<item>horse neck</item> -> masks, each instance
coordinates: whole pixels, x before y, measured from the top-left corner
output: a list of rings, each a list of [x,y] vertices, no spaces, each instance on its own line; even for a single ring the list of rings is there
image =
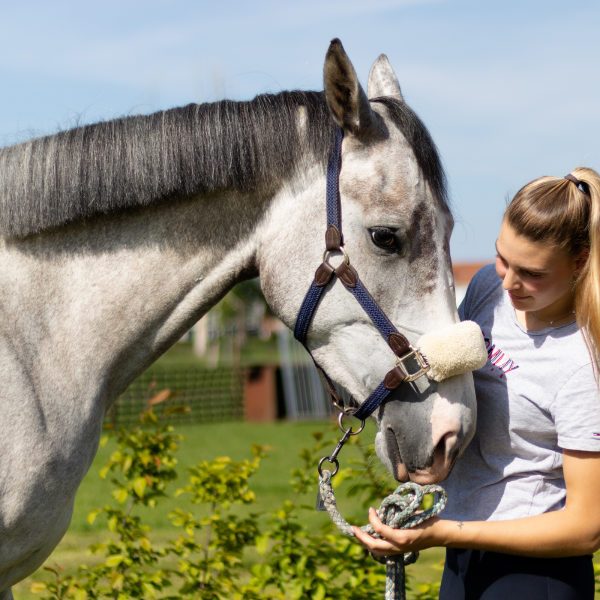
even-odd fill
[[[60,387],[64,395],[85,396],[100,394],[104,403],[108,403],[175,341],[237,282],[254,274],[255,237],[267,204],[266,199],[248,199],[231,194],[182,202],[119,216],[100,218],[81,226],[66,227],[28,240],[6,244],[0,253],[0,272],[5,281],[1,287],[4,306],[14,306],[2,319],[11,319],[9,338],[28,350],[18,357],[20,363],[49,388]]]

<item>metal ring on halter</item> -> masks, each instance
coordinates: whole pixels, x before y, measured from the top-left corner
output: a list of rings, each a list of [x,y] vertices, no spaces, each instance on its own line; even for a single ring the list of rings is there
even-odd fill
[[[346,433],[352,436],[360,434],[363,430],[365,426],[365,420],[360,418],[360,426],[355,432],[351,427],[348,429],[345,428],[343,422],[344,417],[353,417],[354,415],[350,412],[344,412],[339,413],[338,419],[338,423],[340,428],[342,432]]]
[[[426,374],[430,367],[428,360],[418,349],[412,348],[410,349],[412,350],[403,356],[398,358],[395,365],[401,368],[405,375],[404,382],[411,382]],[[411,358],[414,358],[418,368],[415,372],[410,372],[409,367],[403,362]]]
[[[340,246],[339,249],[333,250],[324,250],[322,262],[329,264],[328,260],[331,254],[339,252],[343,255],[344,262],[348,265],[350,264],[350,260],[348,255],[343,246]]]
[[[339,462],[337,458],[333,458],[326,456],[319,461],[318,466],[318,472],[320,477],[324,477],[323,476],[322,466],[325,461],[329,462],[334,465],[334,469],[331,473],[331,477],[335,476],[339,469]]]
[[[341,398],[339,403],[332,394],[331,396],[331,403],[333,407],[337,409],[340,413],[342,413],[348,408],[344,406],[343,401]]]

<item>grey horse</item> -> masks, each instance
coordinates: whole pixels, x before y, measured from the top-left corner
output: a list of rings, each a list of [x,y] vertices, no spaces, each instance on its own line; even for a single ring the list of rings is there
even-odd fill
[[[105,411],[126,386],[150,365],[237,282],[259,275],[263,293],[273,311],[292,329],[306,289],[321,258],[325,220],[325,168],[335,126],[344,128],[340,185],[346,248],[364,283],[395,324],[412,342],[425,332],[457,322],[448,242],[453,222],[446,200],[445,179],[437,151],[424,125],[403,100],[397,79],[384,54],[373,64],[366,94],[339,40],[332,41],[325,59],[324,92],[289,92],[261,95],[250,101],[195,104],[143,116],[132,116],[78,128],[0,149],[0,600],[12,598],[10,587],[40,566],[63,536],[70,521],[75,493],[96,452]],[[425,482],[443,480],[474,430],[475,400],[471,375],[466,373],[431,385],[421,392],[402,386],[375,415],[377,453],[397,479]],[[308,333],[308,346],[319,365],[359,403],[368,396],[394,364],[394,356],[353,297],[337,283],[327,291]]]

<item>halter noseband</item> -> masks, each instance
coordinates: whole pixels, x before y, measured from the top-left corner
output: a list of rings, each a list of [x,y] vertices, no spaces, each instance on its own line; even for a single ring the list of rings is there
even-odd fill
[[[347,290],[352,293],[397,357],[396,365],[386,374],[385,378],[353,414],[357,418],[363,420],[370,416],[401,383],[413,381],[426,374],[429,369],[428,361],[420,351],[412,346],[406,337],[399,332],[359,279],[358,273],[352,266],[344,247],[341,219],[341,206],[339,190],[339,176],[341,168],[341,149],[343,137],[343,130],[336,128],[334,144],[328,160],[326,193],[327,225],[325,237],[326,248],[323,257],[323,261],[316,270],[314,278],[301,305],[294,329],[294,335],[306,348],[310,352],[306,344],[308,329],[320,302],[328,286],[335,278],[339,279]],[[324,377],[334,404],[343,411],[343,404],[327,374],[317,365]],[[335,268],[330,264],[329,259],[333,253],[340,253],[344,256],[341,264]]]

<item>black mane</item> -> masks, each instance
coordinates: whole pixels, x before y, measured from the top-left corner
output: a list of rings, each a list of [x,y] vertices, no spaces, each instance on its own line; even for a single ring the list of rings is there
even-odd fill
[[[325,163],[334,125],[321,93],[292,91],[273,95],[261,95],[248,102],[222,101],[206,104],[195,104],[142,116],[133,116],[76,128],[0,150],[0,234],[11,237],[24,236],[77,220],[122,209],[145,206],[162,201],[230,189],[244,191],[271,186],[275,189],[279,182],[290,175],[303,153],[310,152]],[[298,111],[302,106],[306,111],[306,140],[297,129]]]
[[[322,93],[291,91],[274,95],[264,94],[245,102],[225,100],[206,104],[193,104],[148,115],[126,117],[76,128],[9,147],[0,149],[0,236],[21,237],[103,213],[150,205],[162,201],[227,190],[277,189],[278,185],[292,173],[306,152],[325,165],[334,126]],[[445,177],[435,146],[422,122],[407,105],[385,98],[379,98],[410,143],[426,179],[440,199],[445,202]],[[302,108],[305,112],[303,131],[298,130],[298,112]]]

